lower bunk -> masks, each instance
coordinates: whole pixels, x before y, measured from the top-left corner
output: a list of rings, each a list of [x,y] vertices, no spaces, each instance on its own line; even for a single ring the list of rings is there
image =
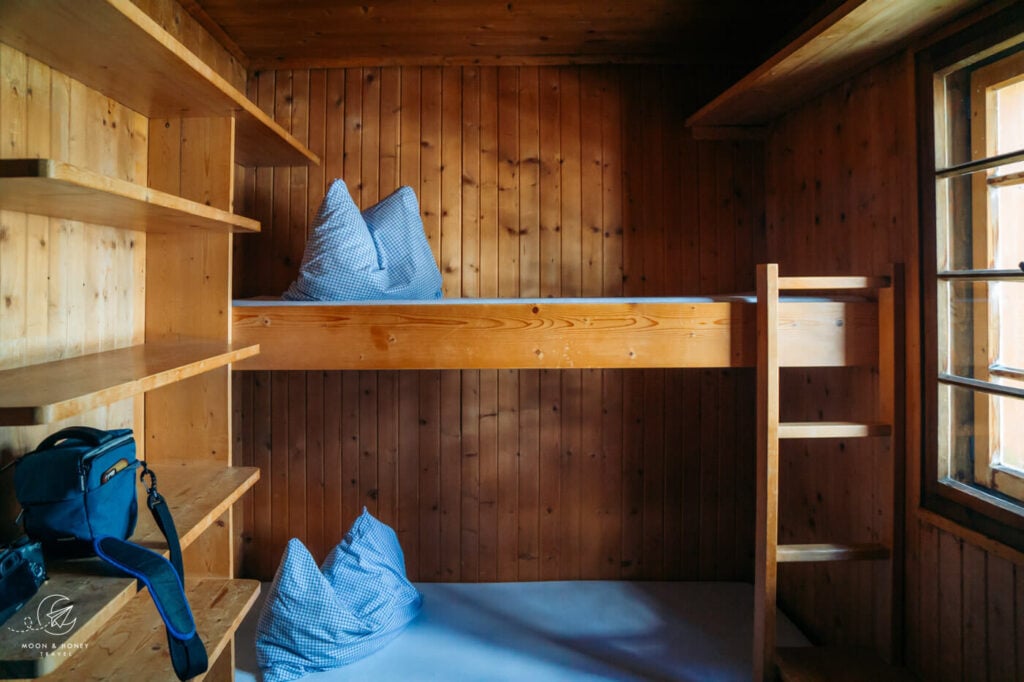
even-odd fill
[[[714,582],[551,581],[496,583],[417,583],[423,598],[422,610],[403,633],[378,652],[344,667],[305,676],[306,682],[467,680],[520,681],[619,680],[744,681],[751,680],[754,590],[748,583]],[[255,632],[261,604],[255,606],[236,634],[236,681],[260,680],[255,655]],[[777,633],[778,645],[789,647],[809,646],[800,631],[780,612]],[[271,591],[263,588],[261,599]]]

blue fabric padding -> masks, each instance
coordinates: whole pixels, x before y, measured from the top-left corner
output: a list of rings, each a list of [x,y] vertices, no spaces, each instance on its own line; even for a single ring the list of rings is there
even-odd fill
[[[139,545],[113,537],[102,536],[94,539],[94,549],[101,558],[144,583],[148,589],[156,607],[169,632],[178,640],[188,640],[196,635],[195,621],[185,594],[181,579],[176,570],[165,557]]]
[[[404,560],[393,531],[364,511],[341,544],[331,553],[322,571],[299,539],[290,540],[266,599],[257,625],[256,644],[257,660],[265,682],[282,682],[295,679],[309,673],[340,667],[370,655],[392,640],[418,613],[422,601],[418,592],[405,577]]]
[[[441,297],[441,276],[425,235],[415,195],[411,188],[403,187],[361,214],[342,179],[336,179],[331,184],[321,204],[305,249],[298,277],[282,296],[286,300],[361,300],[432,299]]]

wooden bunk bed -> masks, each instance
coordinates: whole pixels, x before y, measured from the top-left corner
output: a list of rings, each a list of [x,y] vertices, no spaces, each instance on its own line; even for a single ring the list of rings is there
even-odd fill
[[[297,302],[261,300],[236,301],[233,310],[233,338],[238,343],[260,345],[260,354],[236,365],[237,369],[264,370],[661,368],[678,367],[752,367],[757,364],[755,296],[732,295],[711,297],[571,299],[466,299],[412,302]],[[780,302],[780,366],[827,367],[873,365],[878,347],[876,303],[858,298],[798,297]],[[881,278],[855,277],[815,279],[815,288],[872,289],[885,283]]]
[[[661,368],[756,367],[757,377],[757,502],[753,661],[755,679],[773,679],[776,661],[776,579],[778,562],[890,560],[892,614],[900,613],[900,529],[902,428],[896,388],[901,364],[899,359],[902,275],[898,268],[883,277],[779,277],[777,264],[757,266],[757,294],[692,298],[444,300],[427,302],[292,302],[261,300],[236,301],[233,310],[233,340],[245,344],[259,344],[261,353],[238,363],[237,368],[254,370]],[[781,439],[854,438],[891,438],[893,458],[892,527],[881,543],[778,544],[779,444]],[[877,420],[869,422],[780,422],[779,370],[784,367],[859,367],[877,368],[879,389]],[[777,662],[799,670],[813,654],[808,647],[783,651]]]

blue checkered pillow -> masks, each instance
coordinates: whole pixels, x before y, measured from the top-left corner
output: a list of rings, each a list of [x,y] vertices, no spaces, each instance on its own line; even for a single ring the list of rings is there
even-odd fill
[[[258,664],[263,672],[265,682],[281,682],[298,678],[308,673],[330,669],[344,664],[336,643],[351,639],[351,624],[343,611],[333,590],[322,574],[308,550],[298,539],[291,539],[288,544],[257,623],[256,651]]]
[[[442,297],[442,278],[425,234],[415,193],[411,187],[403,186],[378,203],[361,212],[376,247],[379,267],[388,273],[388,286],[381,294],[381,298],[393,300],[435,299]]]
[[[332,551],[321,570],[299,539],[290,540],[263,607],[257,626],[256,640],[257,662],[263,673],[264,682],[286,682],[312,672],[327,670],[349,664],[373,653],[396,637],[419,611],[423,599],[405,577],[403,556],[393,530],[375,519],[365,510],[341,543]]]
[[[395,533],[390,527],[376,519],[365,508],[342,541],[328,556],[322,567],[323,574],[334,590],[344,609],[352,614],[373,634],[375,647],[383,646],[401,631],[419,612],[423,598],[406,577],[404,556]]]
[[[429,299],[441,297],[441,276],[425,236],[415,195],[411,188],[403,187],[361,214],[342,179],[332,181],[318,211],[312,233],[307,241],[298,277],[283,295],[284,300],[340,300]]]

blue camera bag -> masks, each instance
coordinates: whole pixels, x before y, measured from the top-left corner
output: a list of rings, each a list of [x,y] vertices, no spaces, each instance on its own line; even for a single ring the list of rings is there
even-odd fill
[[[41,542],[45,552],[59,557],[97,555],[105,562],[133,576],[147,588],[166,627],[168,647],[173,667],[179,679],[186,680],[207,671],[208,659],[184,591],[184,571],[179,538],[166,500],[157,492],[155,473],[137,460],[135,441],[130,428],[105,431],[88,427],[76,426],[63,429],[44,439],[36,449],[20,458],[15,465],[15,493],[21,505],[25,532],[31,539]],[[156,524],[167,540],[169,558],[127,540],[135,530],[138,513],[138,503],[135,474],[141,463],[143,482],[148,476],[147,503]]]
[[[77,426],[64,429],[47,437],[36,449],[18,460],[15,470],[15,487],[23,512],[23,521],[26,534],[41,542],[48,552],[63,556],[89,554],[93,553],[93,539],[104,535],[126,540],[134,532],[138,511],[135,477],[138,465],[135,442],[130,429],[104,430]]]

